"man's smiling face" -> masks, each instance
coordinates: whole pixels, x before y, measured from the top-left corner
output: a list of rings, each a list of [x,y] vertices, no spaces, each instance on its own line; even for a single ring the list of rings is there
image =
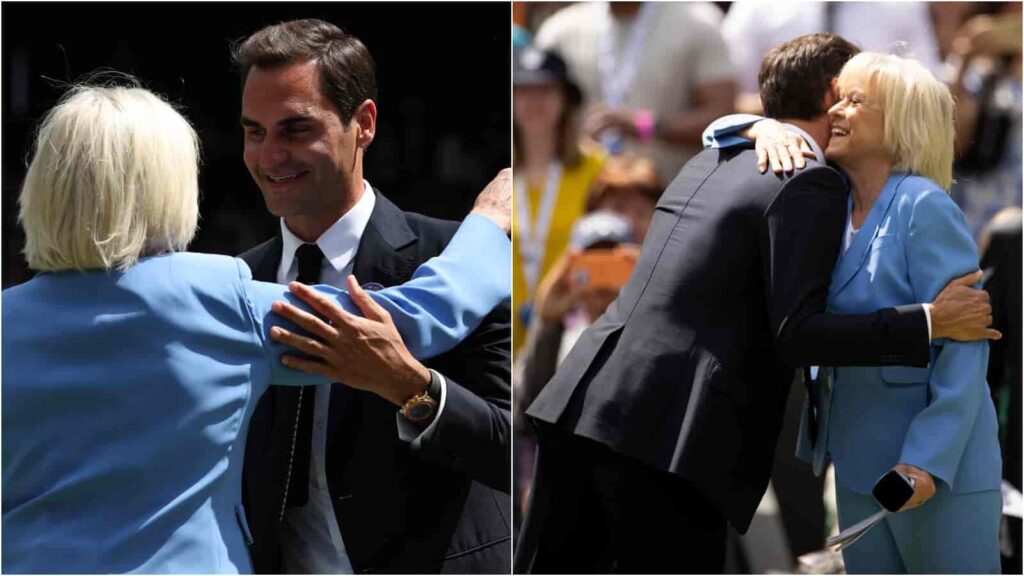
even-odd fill
[[[314,61],[268,67],[254,67],[249,70],[243,92],[241,121],[244,131],[244,162],[262,192],[269,212],[286,220],[290,229],[301,235],[299,228],[308,229],[326,228],[343,214],[347,192],[353,180],[362,178],[354,119],[344,123],[333,103],[321,91],[319,67]]]

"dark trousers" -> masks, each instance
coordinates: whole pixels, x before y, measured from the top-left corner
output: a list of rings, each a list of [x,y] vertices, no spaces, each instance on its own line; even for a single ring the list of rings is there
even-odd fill
[[[722,514],[694,488],[676,475],[654,469],[640,462],[616,453],[599,443],[546,427],[539,436],[538,457],[530,502],[519,538],[514,564],[514,573],[704,573],[721,573],[724,565],[726,525]]]

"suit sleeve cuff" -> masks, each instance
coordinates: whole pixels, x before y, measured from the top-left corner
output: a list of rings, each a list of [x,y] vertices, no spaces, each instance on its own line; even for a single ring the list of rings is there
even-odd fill
[[[739,145],[749,145],[753,143],[749,140],[736,133],[765,118],[761,116],[748,114],[732,114],[717,119],[710,124],[702,134],[703,148],[727,148]]]
[[[890,329],[905,335],[900,337],[900,346],[906,349],[903,353],[889,355],[883,365],[903,365],[919,367],[927,367],[931,361],[930,316],[927,306],[922,304],[909,304],[894,307],[896,312],[895,323]]]
[[[426,428],[421,428],[404,417],[400,412],[396,414],[396,421],[399,439],[403,441],[411,443],[412,448],[418,448],[435,430],[445,408],[447,393],[447,382],[443,375],[431,369],[427,369],[432,373],[438,377],[440,384],[440,399],[438,405],[438,409],[431,422]]]

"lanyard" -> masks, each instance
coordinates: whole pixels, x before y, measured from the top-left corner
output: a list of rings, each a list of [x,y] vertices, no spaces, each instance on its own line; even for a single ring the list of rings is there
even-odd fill
[[[645,2],[635,18],[624,50],[616,65],[615,51],[612,36],[612,25],[615,19],[609,15],[609,29],[599,37],[600,46],[601,84],[604,103],[609,106],[616,107],[623,105],[630,87],[634,81],[639,64],[641,48],[653,21],[655,2]]]
[[[515,226],[517,234],[517,247],[522,259],[523,269],[527,283],[528,293],[532,296],[535,292],[539,278],[545,247],[552,218],[563,169],[560,161],[552,160],[549,165],[544,189],[538,208],[536,220],[532,224],[529,215],[529,200],[527,196],[527,186],[525,177],[514,185],[516,217]]]

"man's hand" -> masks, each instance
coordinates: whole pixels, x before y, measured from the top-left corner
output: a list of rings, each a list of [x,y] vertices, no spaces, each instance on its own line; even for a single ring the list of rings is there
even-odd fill
[[[478,196],[470,213],[484,216],[492,220],[508,234],[511,232],[512,182],[512,171],[509,167],[500,171],[497,175],[484,189]]]
[[[935,495],[936,489],[934,481],[931,475],[927,472],[911,465],[905,464],[898,464],[891,469],[909,477],[913,478],[915,483],[914,493],[910,499],[898,512],[913,509],[925,503]]]
[[[979,270],[950,281],[931,304],[932,340],[944,338],[961,341],[971,341],[985,339],[999,340],[1003,335],[998,331],[990,328],[993,321],[989,295],[986,291],[973,288],[973,285],[981,281],[983,272]]]
[[[764,173],[770,163],[772,169],[774,173],[788,172],[805,167],[805,157],[815,159],[814,152],[800,134],[789,131],[783,124],[771,119],[760,120],[739,134],[745,137],[754,140],[759,172]]]
[[[411,397],[424,391],[430,385],[430,373],[406,348],[389,313],[370,297],[351,274],[348,278],[349,293],[353,301],[366,317],[360,317],[346,311],[323,294],[301,283],[293,282],[289,284],[290,291],[308,304],[318,313],[328,320],[330,324],[285,302],[275,302],[271,309],[277,314],[293,322],[316,337],[315,339],[295,334],[279,327],[272,327],[270,334],[273,339],[319,359],[319,361],[288,355],[282,357],[282,363],[289,367],[320,375],[357,389],[372,392],[400,407]]]

